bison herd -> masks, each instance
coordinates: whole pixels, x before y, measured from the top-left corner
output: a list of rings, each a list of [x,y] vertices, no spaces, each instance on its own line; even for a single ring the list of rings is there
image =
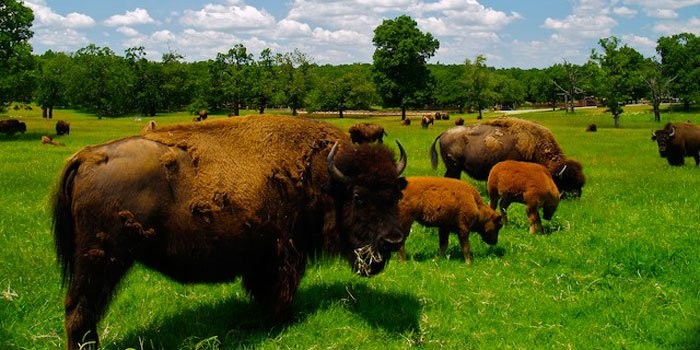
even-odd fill
[[[98,348],[97,326],[118,283],[137,261],[182,283],[230,281],[239,278],[249,295],[278,319],[287,318],[309,258],[320,255],[339,255],[347,260],[352,270],[360,276],[371,276],[383,270],[394,251],[402,261],[406,258],[405,243],[414,222],[438,229],[440,254],[445,255],[450,232],[456,232],[466,264],[472,261],[468,234],[475,231],[486,244],[496,244],[511,202],[524,203],[532,234],[544,232],[539,212],[550,221],[562,197],[580,197],[586,180],[580,163],[567,157],[548,128],[527,120],[504,117],[466,127],[460,117],[455,126],[438,135],[429,148],[433,168],[438,164],[438,146],[446,171],[443,177],[417,176],[401,177],[408,160],[403,146],[397,141],[399,156],[383,142],[384,128],[371,122],[352,125],[347,133],[326,122],[285,116],[253,115],[160,127],[149,122],[139,135],[83,148],[69,159],[61,174],[53,202],[53,229],[56,252],[68,290],[65,300],[65,327],[69,349]],[[700,164],[700,128],[689,123],[675,123],[653,133],[652,139],[658,142],[660,155],[673,165],[681,165],[685,156],[692,156]],[[475,185],[460,180],[462,171],[475,180],[487,181],[488,205]],[[424,116],[420,124],[426,127],[435,120]],[[60,131],[69,134],[67,124]],[[204,112],[197,121],[207,118]]]

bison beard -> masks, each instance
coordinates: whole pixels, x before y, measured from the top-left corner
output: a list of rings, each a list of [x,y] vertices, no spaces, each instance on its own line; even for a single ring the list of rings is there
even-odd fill
[[[145,134],[85,148],[71,158],[63,171],[54,201],[54,235],[57,254],[68,289],[65,301],[65,325],[69,350],[97,346],[96,327],[117,284],[135,262],[139,262],[182,282],[225,282],[240,277],[249,295],[279,319],[286,319],[308,259],[323,251],[344,256],[359,275],[368,276],[378,273],[385,267],[391,252],[397,250],[405,239],[398,223],[398,201],[406,184],[399,176],[405,165],[405,153],[401,147],[401,158],[397,163],[390,149],[382,145],[362,145],[355,147],[342,131],[328,124],[299,118],[263,115],[218,120],[159,128]]]

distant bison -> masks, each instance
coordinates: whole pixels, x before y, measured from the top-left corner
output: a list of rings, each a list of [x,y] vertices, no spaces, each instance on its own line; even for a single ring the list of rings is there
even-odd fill
[[[434,123],[434,118],[432,115],[426,114],[428,115],[423,115],[421,121],[421,126],[424,128],[428,128],[429,125],[433,125]]]
[[[490,202],[490,207],[495,210],[499,205],[505,223],[507,219],[507,210],[509,205],[514,202],[526,204],[526,211],[530,224],[529,233],[542,233],[543,230],[538,210],[543,208],[543,216],[547,221],[551,219],[558,206],[560,199],[560,194],[548,170],[542,165],[536,163],[507,160],[498,163],[491,169],[488,179],[487,186]]]
[[[62,120],[58,120],[55,125],[56,135],[60,136],[63,135],[69,135],[70,133],[70,124],[67,122]]]
[[[22,133],[26,132],[26,124],[23,122],[16,119],[5,119],[0,121],[0,132],[10,136],[14,135],[16,133]]]
[[[424,226],[439,227],[439,244],[440,254],[444,256],[448,243],[449,233],[452,231],[457,233],[466,264],[471,262],[469,235],[470,231],[475,231],[480,235],[483,241],[490,245],[496,244],[498,240],[498,233],[502,226],[501,215],[486,204],[475,187],[468,183],[454,179],[439,177],[407,177],[408,186],[403,190],[403,197],[399,202],[399,215],[401,226],[407,238],[412,224],[415,220]],[[405,246],[402,244],[398,254],[400,259],[405,260]]]
[[[410,126],[411,124],[411,119],[408,117],[406,117],[403,121],[402,119],[401,125],[404,126]]]
[[[194,121],[203,121],[207,119],[208,117],[208,112],[204,110],[200,111],[199,111],[197,115],[193,120]]]
[[[682,122],[680,123],[667,123],[663,129],[652,132],[651,139],[657,142],[659,153],[662,158],[666,158],[669,164],[673,166],[680,166],[685,164],[684,157],[693,157],[697,167],[700,163],[700,127],[689,122]]]
[[[359,123],[350,127],[349,131],[352,142],[358,144],[363,143],[374,142],[383,143],[383,136],[387,135],[383,127],[379,125],[370,123]]]
[[[463,118],[459,117],[461,118],[459,118],[455,120],[455,124],[456,126],[460,126],[464,125],[465,122]]]
[[[157,127],[155,120],[151,120],[146,123],[146,124],[141,130],[141,134],[144,134],[155,131]]]
[[[484,123],[466,126],[456,126],[447,130],[438,136],[430,147],[432,168],[437,168],[438,158],[435,145],[440,142],[441,155],[446,168],[445,176],[459,179],[462,171],[466,172],[469,176],[477,180],[487,180],[491,168],[500,161],[507,160],[514,160],[525,161],[542,164],[549,170],[560,192],[570,196],[580,197],[585,180],[581,164],[574,160],[566,158],[551,132],[545,127],[530,121],[511,117],[502,117]]]
[[[180,282],[199,283],[228,282],[240,277],[246,292],[278,320],[286,320],[309,258],[327,255],[339,255],[347,259],[356,274],[367,277],[379,273],[405,239],[398,221],[398,202],[407,183],[400,175],[406,165],[405,150],[399,145],[401,156],[397,162],[390,148],[377,144],[353,145],[347,135],[331,124],[300,118],[267,115],[220,119],[207,123],[181,124],[160,128],[155,131],[84,148],[71,157],[61,174],[53,206],[53,227],[56,252],[68,289],[64,305],[68,349],[98,348],[97,326],[116,287],[134,264],[139,262]]]
[[[585,131],[588,132],[596,132],[597,130],[597,125],[593,123],[588,125]]]

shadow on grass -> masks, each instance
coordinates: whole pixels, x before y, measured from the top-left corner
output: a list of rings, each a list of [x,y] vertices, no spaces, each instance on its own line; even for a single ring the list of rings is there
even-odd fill
[[[419,262],[430,261],[434,259],[447,259],[451,261],[464,261],[464,256],[459,245],[450,245],[446,251],[445,256],[440,256],[437,247],[434,252],[428,251],[418,251],[412,254],[407,251],[407,259]],[[472,244],[471,252],[472,260],[480,259],[488,257],[500,258],[505,255],[505,248],[499,245],[489,246],[476,250],[474,248],[474,244]]]
[[[365,284],[356,282],[348,284],[340,283],[316,285],[300,289],[294,302],[292,320],[281,324],[272,320],[262,307],[247,299],[230,298],[215,304],[210,304],[187,309],[169,317],[156,325],[147,325],[136,331],[126,335],[120,340],[111,344],[104,344],[107,349],[124,349],[128,348],[149,349],[199,348],[209,341],[220,341],[222,349],[254,348],[258,344],[284,333],[286,328],[304,323],[307,317],[339,303],[344,304],[348,311],[360,317],[370,326],[398,336],[405,334],[420,334],[419,327],[420,303],[415,297],[409,294],[388,293],[368,288]]]

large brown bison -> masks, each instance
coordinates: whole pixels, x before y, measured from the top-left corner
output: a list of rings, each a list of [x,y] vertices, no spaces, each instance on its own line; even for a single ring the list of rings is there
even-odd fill
[[[406,178],[408,183],[403,192],[403,197],[399,202],[399,213],[401,225],[407,238],[414,220],[426,226],[439,228],[439,244],[440,254],[444,256],[446,252],[450,231],[457,233],[466,264],[471,264],[471,257],[469,237],[470,231],[477,232],[485,243],[492,245],[497,244],[499,231],[502,227],[501,214],[493,210],[484,201],[476,188],[471,184],[458,180],[448,178],[415,176]],[[402,244],[398,254],[400,259],[405,259],[405,248]]]
[[[529,233],[542,233],[543,230],[539,214],[539,208],[543,209],[543,217],[550,221],[558,206],[560,199],[560,194],[547,168],[536,163],[507,160],[498,163],[492,168],[488,177],[487,186],[491,208],[495,210],[500,205],[503,221],[507,222],[507,210],[510,204],[514,202],[525,204],[530,226]]]
[[[62,172],[54,202],[53,220],[56,251],[68,289],[65,301],[65,325],[69,349],[77,349],[86,344],[97,348],[96,327],[117,284],[136,261],[182,282],[224,282],[240,277],[249,295],[279,319],[287,316],[308,259],[321,253],[340,254],[348,260],[357,274],[366,277],[380,272],[405,239],[398,222],[398,202],[407,183],[400,175],[406,164],[405,152],[400,145],[401,157],[396,162],[393,152],[384,145],[366,144],[355,146],[341,130],[327,123],[282,116],[258,115],[163,127],[144,134],[84,148],[70,159]]]
[[[69,135],[70,133],[70,123],[67,122],[62,120],[58,120],[55,126],[56,134],[58,136],[65,135]]]
[[[652,135],[651,139],[657,142],[659,153],[662,158],[666,158],[669,164],[673,166],[680,166],[685,164],[685,157],[693,157],[697,167],[700,163],[700,126],[687,122],[680,123],[667,123],[663,129],[654,131]]]
[[[374,142],[383,143],[383,136],[387,135],[388,136],[383,127],[379,125],[371,123],[359,123],[350,127],[349,130],[350,137],[353,143],[363,143]]]
[[[532,162],[544,165],[550,172],[560,192],[568,196],[580,197],[585,180],[581,164],[574,160],[566,158],[562,150],[554,138],[550,130],[536,123],[518,118],[502,117],[480,124],[453,127],[440,134],[433,142],[430,149],[432,166],[436,169],[438,161],[435,143],[440,142],[440,152],[446,168],[445,176],[459,179],[462,171],[466,172],[469,176],[477,180],[487,180],[491,168],[497,163],[504,160],[515,160]]]
[[[26,124],[23,122],[16,119],[5,119],[0,121],[0,132],[10,136],[14,135],[16,133],[22,133],[26,132]]]

